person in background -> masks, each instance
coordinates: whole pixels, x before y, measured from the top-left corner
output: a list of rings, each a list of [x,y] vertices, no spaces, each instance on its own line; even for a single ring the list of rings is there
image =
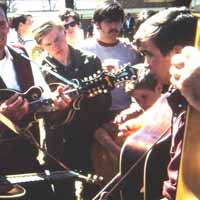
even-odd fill
[[[126,14],[125,19],[123,25],[123,37],[127,38],[131,41],[133,40],[135,21],[134,17],[130,14],[132,13],[127,13],[127,16]]]
[[[11,29],[9,34],[8,35],[8,44],[23,45],[30,56],[30,54],[31,50],[35,44],[32,33],[32,26],[33,22],[32,15],[30,14],[16,14],[15,16],[11,17],[10,16],[9,23]]]
[[[81,28],[81,23],[79,14],[74,10],[70,8],[65,8],[64,10],[60,12],[59,17],[63,23],[63,25],[65,29],[66,35],[66,39],[68,44],[74,46],[74,47],[78,45],[83,39],[84,41],[84,33],[82,29]]]
[[[110,72],[115,71],[122,69],[124,65],[133,65],[138,63],[140,59],[139,54],[134,48],[131,44],[124,41],[121,41],[118,37],[120,33],[122,26],[124,18],[124,11],[121,6],[117,1],[106,1],[100,5],[95,11],[93,15],[93,21],[98,31],[98,35],[92,38],[86,40],[78,46],[79,48],[87,51],[93,53],[100,58],[102,65],[104,69]],[[125,87],[123,86],[113,90],[111,93],[112,95],[112,105],[110,109],[111,118],[113,118],[121,111],[127,108],[131,104],[131,99],[129,95],[125,91]]]
[[[87,26],[86,31],[85,38],[88,38],[93,37],[94,33],[93,34],[94,30],[93,20],[91,20],[90,24]]]

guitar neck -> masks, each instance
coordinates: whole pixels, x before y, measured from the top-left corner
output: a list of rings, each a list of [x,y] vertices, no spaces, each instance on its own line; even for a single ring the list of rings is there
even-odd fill
[[[0,185],[5,185],[9,183],[13,184],[28,183],[33,182],[46,181],[50,182],[51,181],[62,180],[75,178],[78,176],[77,173],[70,171],[56,171],[52,172],[48,171],[47,172],[41,173],[32,173],[22,174],[10,175],[2,176],[0,179]]]

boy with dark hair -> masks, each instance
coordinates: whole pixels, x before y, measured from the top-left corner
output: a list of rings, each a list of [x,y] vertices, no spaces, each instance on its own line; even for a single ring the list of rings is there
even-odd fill
[[[138,64],[138,81],[130,82],[132,81],[126,83],[126,92],[133,98],[133,102],[130,107],[124,110],[119,114],[115,118],[113,121],[104,124],[96,130],[95,134],[95,138],[104,150],[101,152],[107,151],[108,158],[112,161],[114,157],[116,161],[119,160],[121,146],[123,142],[128,135],[117,135],[118,131],[118,126],[122,126],[124,122],[130,119],[135,118],[142,114],[143,112],[151,107],[161,95],[162,89],[162,85],[155,76],[155,75],[150,72],[150,70],[144,67],[143,64]],[[93,164],[97,174],[104,176],[106,176],[105,179],[107,181],[115,175],[119,169],[118,170],[118,165],[115,161],[111,168],[110,173],[106,173],[109,169],[110,165],[105,169],[100,166],[105,166],[104,160],[107,161],[105,157],[102,157],[101,165],[96,163],[98,160],[93,158]]]

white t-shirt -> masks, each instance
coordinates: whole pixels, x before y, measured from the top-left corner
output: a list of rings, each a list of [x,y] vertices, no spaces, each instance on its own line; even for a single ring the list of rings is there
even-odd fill
[[[125,41],[123,41],[119,40],[119,41],[116,45],[112,46],[105,46],[101,44],[94,38],[90,38],[82,42],[78,47],[81,49],[94,53],[97,57],[101,58],[100,59],[103,67],[110,64],[120,68],[128,64],[133,65],[137,64],[138,62],[137,55],[136,51],[131,44]],[[119,88],[116,88],[111,92],[112,96],[112,103],[111,110],[113,111],[122,110],[126,108],[130,105],[131,101],[130,95],[126,94],[124,86]]]

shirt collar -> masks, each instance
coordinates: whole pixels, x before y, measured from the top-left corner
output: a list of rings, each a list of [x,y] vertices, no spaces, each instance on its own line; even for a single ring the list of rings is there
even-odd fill
[[[8,59],[13,60],[13,57],[10,52],[7,46],[3,49],[5,49],[5,57]]]

